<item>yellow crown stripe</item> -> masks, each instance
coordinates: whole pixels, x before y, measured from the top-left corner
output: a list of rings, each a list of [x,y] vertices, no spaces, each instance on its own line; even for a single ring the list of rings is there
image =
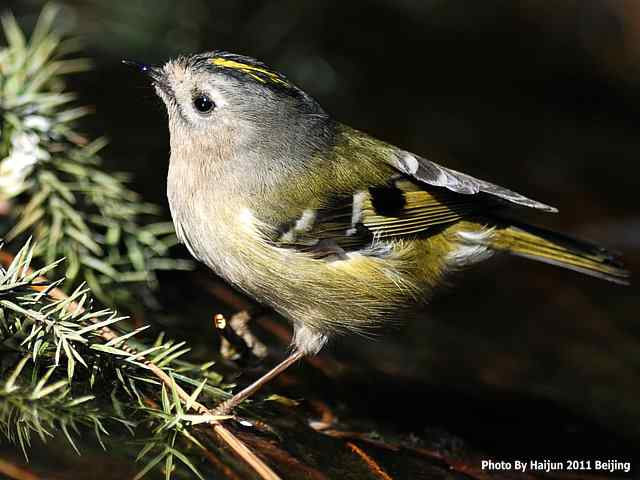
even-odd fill
[[[262,74],[270,81],[285,86],[289,86],[285,81],[280,78],[277,74],[265,68],[232,60],[223,58],[213,58],[210,63],[220,67],[232,69],[240,71],[249,75],[262,83],[266,83],[268,80],[256,74]]]

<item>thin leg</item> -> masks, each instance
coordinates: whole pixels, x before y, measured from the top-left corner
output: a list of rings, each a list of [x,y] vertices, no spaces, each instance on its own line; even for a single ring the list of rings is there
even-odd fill
[[[302,352],[296,350],[280,363],[271,370],[251,384],[236,394],[231,398],[219,404],[214,410],[214,414],[219,415],[226,415],[230,412],[243,401],[251,396],[262,387],[304,356]]]

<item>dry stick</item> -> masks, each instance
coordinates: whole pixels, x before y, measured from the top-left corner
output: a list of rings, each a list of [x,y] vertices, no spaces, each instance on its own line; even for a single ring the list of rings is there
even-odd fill
[[[206,448],[203,452],[204,455],[211,464],[216,468],[223,473],[224,477],[228,480],[241,480],[239,476],[230,468],[225,464],[217,457]],[[206,432],[209,433],[213,435],[213,432]]]
[[[224,303],[239,311],[251,312],[250,314],[256,320],[260,317],[260,325],[272,334],[282,343],[286,345],[290,343],[290,331],[285,327],[279,323],[272,320],[261,312],[253,312],[255,309],[248,300],[228,287],[228,286],[206,274],[202,274],[195,277],[207,292]],[[335,378],[338,372],[347,371],[347,367],[334,358],[325,356],[305,356],[304,361],[320,371],[329,378]]]
[[[226,480],[240,480],[237,474],[217,457],[208,449],[202,445],[202,453],[205,457],[214,467],[222,472]],[[161,407],[153,400],[147,397],[143,397],[142,399],[146,406],[153,409],[157,409]],[[212,431],[207,430],[206,432],[207,436],[216,440],[220,444],[220,438]],[[197,436],[201,438],[200,431]]]
[[[352,442],[347,442],[347,445],[351,450],[353,452],[360,457],[371,471],[379,478],[383,480],[393,480],[376,461],[372,458],[362,449]]]
[[[400,444],[393,443],[389,443],[369,438],[368,434],[359,432],[342,431],[325,429],[321,432],[332,437],[348,440],[356,440],[370,445],[374,447],[394,452],[406,451],[432,460],[436,460],[442,462],[454,471],[468,476],[476,480],[491,480],[494,476],[482,471],[479,467],[475,467],[468,463],[473,463],[480,464],[480,460],[473,462],[466,462],[449,457],[437,451],[418,447],[412,447]],[[518,479],[522,478],[526,480],[534,480],[535,477],[528,474],[519,474]],[[603,479],[588,477],[592,480],[605,480]]]
[[[302,462],[281,447],[275,442],[266,440],[261,436],[245,431],[240,433],[244,442],[249,446],[258,450],[267,458],[272,459],[278,464],[288,467],[289,471],[287,472],[291,478],[303,478],[306,480],[329,480],[327,476],[322,472],[314,467]]]
[[[217,420],[210,421],[213,429],[233,451],[255,470],[263,480],[281,480],[281,478],[252,451],[231,432]],[[190,395],[185,391],[167,374],[159,367],[149,360],[139,355],[136,360],[146,365],[155,376],[171,389],[175,389],[178,395],[186,404],[190,399]],[[118,338],[118,334],[108,327],[104,326],[100,328],[100,335],[107,341]],[[52,299],[63,300],[68,298],[65,292],[58,288],[53,288],[47,292]],[[195,411],[202,415],[214,416],[213,412],[197,401],[191,406]],[[0,250],[0,262],[8,268],[14,258],[10,253]],[[73,301],[70,306],[74,313],[81,313],[85,310]],[[137,355],[138,351],[127,345],[123,345],[121,349],[132,355]],[[47,283],[48,279],[41,277],[34,279],[34,283]],[[47,286],[34,286],[35,291],[44,291]]]
[[[40,478],[31,472],[25,469],[5,460],[0,459],[0,475],[4,475],[8,478],[16,480],[40,480]]]

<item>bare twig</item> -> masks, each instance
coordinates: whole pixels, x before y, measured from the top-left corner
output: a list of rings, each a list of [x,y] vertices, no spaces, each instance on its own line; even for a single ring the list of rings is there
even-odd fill
[[[289,475],[293,478],[303,478],[309,480],[328,480],[327,476],[319,470],[309,465],[302,462],[283,449],[278,446],[275,442],[267,440],[255,434],[246,431],[239,433],[245,443],[254,448],[259,450],[263,455],[275,461],[284,468],[287,466]]]
[[[353,440],[368,444],[373,447],[390,451],[395,452],[405,451],[416,455],[440,462],[447,466],[454,471],[466,475],[475,480],[488,480],[493,479],[495,475],[482,470],[480,466],[482,459],[474,458],[466,462],[452,457],[435,450],[425,448],[408,446],[395,443],[389,443],[370,438],[366,433],[325,429],[320,432],[332,437],[348,440]],[[537,478],[528,474],[520,473],[517,478],[522,478],[526,480],[533,480]],[[602,480],[594,477],[593,480]],[[568,479],[571,477],[559,477]]]
[[[393,480],[375,460],[371,457],[362,449],[352,442],[346,442],[349,449],[361,458],[370,470],[379,478],[383,480]]]
[[[240,312],[244,311],[249,312],[254,318],[258,316],[255,311],[255,306],[251,302],[222,282],[213,278],[208,274],[201,274],[196,276],[197,282],[210,294],[233,309]],[[329,378],[336,378],[339,374],[348,370],[347,366],[333,358],[324,354],[319,356],[305,356],[304,361],[316,369],[320,371]],[[261,311],[259,315],[260,319],[260,326],[276,337],[283,345],[289,345],[291,338],[291,331],[282,324],[271,319]]]
[[[0,459],[0,476],[5,476],[8,478],[16,480],[40,480],[40,477],[34,474],[30,471],[22,467],[16,465],[4,459]]]
[[[222,462],[218,457],[213,454],[208,450],[205,450],[203,453],[209,462],[224,475],[226,480],[241,480],[241,478],[229,467]]]
[[[248,311],[244,310],[234,314],[228,321],[223,314],[218,314],[214,316],[214,325],[222,337],[221,352],[223,357],[229,359],[242,358],[248,354],[258,359],[264,359],[267,355],[267,348],[253,333],[249,327],[251,316]]]
[[[255,470],[258,475],[264,480],[280,480],[279,476],[231,432],[217,420],[212,420],[211,425],[216,434],[240,457]],[[185,391],[166,373],[159,367],[144,357],[138,356],[137,361],[145,364],[155,376],[171,389],[175,389],[180,399],[187,403],[191,401],[189,394]],[[108,341],[118,338],[118,334],[107,326],[100,327],[100,335]],[[213,412],[199,402],[193,402],[192,407],[197,413],[203,415],[214,416]],[[60,300],[68,298],[66,293],[57,287],[48,291],[48,295],[52,298]],[[10,265],[15,257],[8,252],[0,250],[0,263],[6,266]],[[70,309],[75,313],[81,313],[85,310],[75,302],[70,304]],[[119,348],[130,354],[137,355],[138,353],[135,349],[125,344]],[[45,284],[49,281],[43,277],[35,278],[33,283],[40,284]],[[36,291],[46,291],[47,285],[33,286]]]
[[[314,409],[321,415],[319,419],[314,421],[309,422],[310,427],[317,431],[321,432],[330,428],[334,424],[336,420],[336,416],[330,407],[324,402],[320,400],[316,399],[308,400],[308,402],[311,406]]]

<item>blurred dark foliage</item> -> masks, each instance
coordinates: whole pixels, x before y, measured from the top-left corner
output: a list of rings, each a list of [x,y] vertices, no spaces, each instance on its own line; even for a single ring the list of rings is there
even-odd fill
[[[261,1],[67,0],[64,20],[82,36],[97,69],[72,81],[83,102],[95,105],[98,113],[85,128],[112,137],[107,160],[114,169],[133,171],[138,189],[148,200],[164,203],[168,153],[168,135],[164,110],[144,81],[119,64],[122,57],[158,64],[177,54],[221,48],[255,56],[283,71],[342,121],[446,165],[504,185],[560,208],[560,215],[534,215],[528,220],[619,249],[633,273],[640,271],[640,136],[640,2],[633,0],[482,0]],[[505,258],[481,266],[456,280],[457,289],[443,292],[425,314],[425,320],[382,335],[377,342],[345,338],[333,343],[330,354],[355,367],[334,386],[326,379],[313,385],[328,401],[349,406],[364,417],[373,415],[400,431],[420,433],[427,427],[442,427],[499,456],[538,452],[547,455],[632,455],[640,443],[640,297],[637,284],[624,288],[522,260]],[[203,309],[180,328],[210,336],[209,312],[217,307],[189,289],[181,277],[164,279],[168,299],[199,302]],[[10,1],[6,3],[26,25],[34,21],[42,4],[38,1]]]

